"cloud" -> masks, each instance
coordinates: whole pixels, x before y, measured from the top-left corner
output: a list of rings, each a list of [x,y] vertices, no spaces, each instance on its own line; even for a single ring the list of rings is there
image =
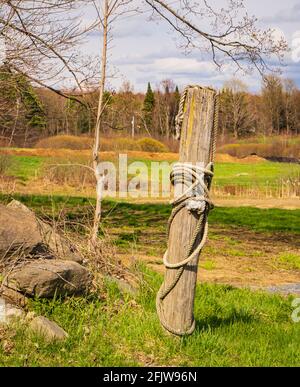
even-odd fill
[[[154,63],[145,67],[138,67],[137,70],[141,72],[146,72],[153,71],[162,74],[167,73],[171,75],[180,75],[195,74],[199,73],[209,75],[215,70],[215,66],[213,63],[206,61],[201,62],[196,59],[192,58],[186,58],[170,57],[168,58],[154,59]]]
[[[275,15],[262,18],[263,23],[264,22],[271,23],[299,23],[300,17],[300,4],[296,4],[290,9],[286,9],[276,13]]]

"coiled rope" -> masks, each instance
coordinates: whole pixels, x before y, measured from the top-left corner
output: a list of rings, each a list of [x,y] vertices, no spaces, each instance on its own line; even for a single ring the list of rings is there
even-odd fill
[[[188,163],[176,163],[173,168],[170,178],[173,186],[180,184],[181,187],[186,187],[185,191],[171,202],[173,209],[168,222],[167,235],[168,242],[171,226],[177,214],[185,208],[189,211],[197,214],[199,218],[192,238],[188,246],[185,258],[181,262],[172,264],[168,261],[169,247],[165,253],[163,259],[163,263],[167,269],[177,270],[177,274],[171,284],[166,287],[165,281],[162,285],[157,295],[156,302],[157,312],[161,323],[164,328],[172,334],[180,336],[192,334],[195,328],[195,321],[192,316],[189,326],[186,330],[175,330],[168,324],[164,315],[163,304],[164,299],[169,295],[176,286],[180,279],[187,265],[199,256],[206,242],[208,233],[208,215],[210,210],[214,208],[209,191],[214,173],[213,162],[216,150],[216,146],[218,122],[219,99],[216,94],[215,101],[214,122],[210,150],[210,163],[205,167]],[[187,86],[182,94],[180,103],[179,112],[176,121],[176,130],[177,138],[180,139],[182,125],[184,118],[184,110],[188,92],[191,87],[195,87],[202,88],[199,86]]]

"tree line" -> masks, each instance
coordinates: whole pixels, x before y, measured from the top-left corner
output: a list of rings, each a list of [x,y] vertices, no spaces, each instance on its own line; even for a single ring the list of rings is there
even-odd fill
[[[0,72],[0,142],[6,145],[30,146],[42,138],[63,134],[92,136],[95,128],[98,97],[97,90],[89,91],[83,98],[79,94],[78,99],[82,99],[82,104],[76,100],[66,98],[52,92],[45,88],[32,86],[25,76],[13,73],[3,67]],[[254,94],[249,92],[246,84],[237,79],[226,82],[220,92],[219,140],[223,143],[230,139],[236,139],[259,135],[300,135],[300,91],[292,80],[282,78],[272,75],[264,79],[260,93]],[[165,79],[155,88],[149,83],[144,93],[135,93],[133,86],[126,81],[118,91],[106,90],[104,94],[104,110],[101,131],[106,136],[120,135],[125,136],[148,136],[167,140],[173,137],[175,129],[175,120],[178,110],[180,99],[180,90],[171,79]],[[63,92],[68,95],[68,90]]]

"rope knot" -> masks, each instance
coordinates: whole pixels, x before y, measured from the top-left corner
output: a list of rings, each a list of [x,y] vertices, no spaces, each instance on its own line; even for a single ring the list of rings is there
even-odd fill
[[[194,212],[200,215],[205,212],[206,206],[206,201],[202,197],[201,200],[194,200],[198,198],[196,198],[188,201],[187,201],[186,205],[186,209],[190,212]]]

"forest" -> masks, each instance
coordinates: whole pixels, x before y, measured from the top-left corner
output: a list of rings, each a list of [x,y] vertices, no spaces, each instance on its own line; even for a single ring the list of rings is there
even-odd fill
[[[0,140],[2,145],[32,147],[40,140],[45,138],[64,134],[69,135],[92,137],[97,115],[98,94],[96,90],[92,90],[82,96],[78,95],[78,101],[71,98],[72,91],[64,90],[64,96],[60,96],[44,88],[32,86],[27,78],[23,76],[16,76],[3,66],[0,70],[1,103],[0,126]],[[249,93],[249,87],[240,80],[235,78],[226,82],[220,92],[219,144],[222,145],[232,141],[251,137],[284,135],[293,137],[300,134],[300,91],[292,80],[271,75],[262,82],[260,94]],[[154,86],[149,83],[145,87],[145,93],[136,93],[130,82],[124,82],[119,90],[105,90],[105,107],[101,132],[104,137],[150,137],[161,140],[174,147],[175,119],[178,112],[180,97],[180,90],[171,79],[167,79]]]

